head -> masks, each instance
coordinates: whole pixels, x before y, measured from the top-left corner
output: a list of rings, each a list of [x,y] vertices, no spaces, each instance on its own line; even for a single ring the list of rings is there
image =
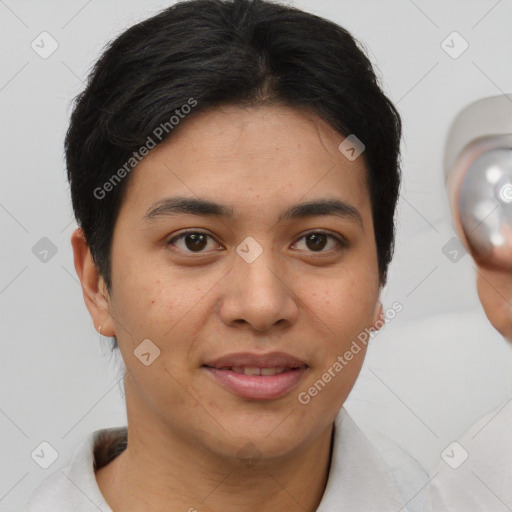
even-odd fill
[[[85,301],[96,327],[116,340],[127,369],[125,387],[129,419],[156,423],[186,441],[225,455],[234,453],[247,441],[255,442],[262,453],[277,456],[298,449],[330,426],[359,375],[366,348],[364,342],[341,370],[331,369],[365,330],[381,323],[382,309],[379,298],[393,252],[395,207],[400,184],[399,157],[401,126],[399,114],[383,93],[367,56],[348,32],[336,24],[291,7],[258,0],[195,0],[179,3],[130,28],[110,44],[92,70],[86,89],[76,100],[65,144],[73,206],[79,227],[72,236],[76,268],[82,284]],[[234,353],[272,356],[276,351],[297,359],[301,374],[293,391],[263,397],[232,392],[211,374],[219,359]],[[330,380],[306,405],[298,400],[299,393],[312,387],[330,369]]]

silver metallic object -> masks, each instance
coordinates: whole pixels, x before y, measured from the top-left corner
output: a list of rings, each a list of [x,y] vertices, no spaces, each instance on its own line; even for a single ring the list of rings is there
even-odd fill
[[[512,270],[512,95],[502,95],[483,99],[471,104],[459,113],[451,126],[445,150],[444,163],[446,182],[453,222],[457,233],[478,264],[488,267]]]

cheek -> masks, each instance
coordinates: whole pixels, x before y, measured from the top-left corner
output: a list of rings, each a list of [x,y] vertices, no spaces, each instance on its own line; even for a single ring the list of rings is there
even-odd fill
[[[134,359],[130,353],[145,339],[149,339],[160,351],[158,361],[164,364],[166,368],[174,374],[181,374],[186,371],[191,360],[189,352],[194,351],[207,315],[205,296],[212,285],[209,281],[198,283],[183,275],[165,275],[162,271],[141,273],[135,280],[121,280],[113,303],[115,310],[116,331],[119,335],[119,345],[125,347],[124,352],[129,359]],[[134,360],[134,365],[139,363]]]
[[[372,322],[375,309],[378,299],[379,288],[377,283],[367,277],[354,273],[345,272],[337,278],[332,277],[317,283],[316,292],[304,292],[305,302],[318,316],[333,333],[337,335],[341,343],[349,337],[356,335]]]
[[[373,288],[363,286],[351,280],[351,288],[339,288],[347,283],[335,282],[333,287],[316,297],[316,306],[320,320],[319,324],[323,330],[323,335],[318,337],[316,342],[318,358],[313,372],[304,391],[314,393],[318,392],[317,398],[311,399],[317,417],[329,417],[339,410],[349,395],[358,377],[362,367],[367,349],[367,344],[360,340],[368,341],[366,330],[372,322],[375,305],[375,292]]]
[[[164,265],[152,254],[147,254],[135,247],[130,249],[119,246],[113,254],[112,262],[116,269],[113,279],[114,296],[117,314],[136,330],[142,330],[157,326],[164,320],[170,321],[173,313],[179,314],[179,310],[188,294],[179,286],[179,279],[174,279],[169,275],[169,267]]]
[[[163,334],[168,331],[172,322],[172,312],[177,311],[179,294],[172,296],[160,277],[155,278],[147,267],[142,266],[129,266],[124,264],[124,272],[119,272],[113,282],[113,292],[112,302],[114,323],[116,324],[116,335],[119,339],[119,343],[134,348],[144,339],[150,339],[160,348]]]

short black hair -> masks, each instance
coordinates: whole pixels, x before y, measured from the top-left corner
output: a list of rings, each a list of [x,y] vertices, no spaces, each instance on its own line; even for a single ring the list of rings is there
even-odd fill
[[[365,145],[364,151],[381,283],[386,284],[387,269],[393,255],[395,231],[394,218],[401,180],[400,162],[401,122],[399,113],[383,92],[364,49],[347,30],[333,22],[293,7],[266,0],[185,0],[177,3],[128,29],[108,44],[89,74],[85,90],[76,97],[65,141],[65,156],[75,217],[84,234],[94,261],[110,293],[112,292],[110,255],[115,223],[132,170],[144,155],[144,148],[150,148],[171,136],[174,128],[187,122],[187,116],[222,105],[256,105],[269,102],[313,111],[344,136],[355,134]]]

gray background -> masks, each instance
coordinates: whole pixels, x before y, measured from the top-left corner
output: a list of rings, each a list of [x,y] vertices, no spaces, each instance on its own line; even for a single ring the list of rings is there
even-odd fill
[[[443,183],[442,156],[448,128],[458,111],[478,98],[512,92],[512,30],[512,1],[508,0],[374,0],[299,0],[289,3],[339,22],[364,44],[387,93],[400,110],[404,120],[403,161],[404,183],[400,202],[396,253],[383,297],[385,309],[395,301],[403,303],[403,311],[373,339],[360,378],[345,407],[377,446],[390,439],[408,451],[427,471],[436,466],[442,450],[478,418],[512,396],[512,354],[510,348],[487,322],[476,295],[473,263],[468,254],[454,264],[441,251],[454,235]],[[63,161],[63,139],[67,126],[72,98],[83,89],[83,80],[105,43],[130,26],[172,3],[160,1],[46,1],[0,0],[0,109],[1,177],[0,216],[2,239],[0,286],[1,335],[0,454],[0,511],[15,510],[41,481],[66,464],[79,443],[93,430],[125,423],[125,411],[119,379],[119,361],[110,357],[107,340],[99,338],[88,315],[73,265],[70,236],[75,227]],[[43,440],[51,444],[60,455],[48,469],[39,468],[30,454]],[[470,46],[457,60],[450,57],[440,45],[452,31],[459,32]],[[30,46],[43,30],[49,32],[60,46],[51,56],[44,60]],[[58,251],[44,263],[33,254],[32,247],[43,237],[49,238]]]

